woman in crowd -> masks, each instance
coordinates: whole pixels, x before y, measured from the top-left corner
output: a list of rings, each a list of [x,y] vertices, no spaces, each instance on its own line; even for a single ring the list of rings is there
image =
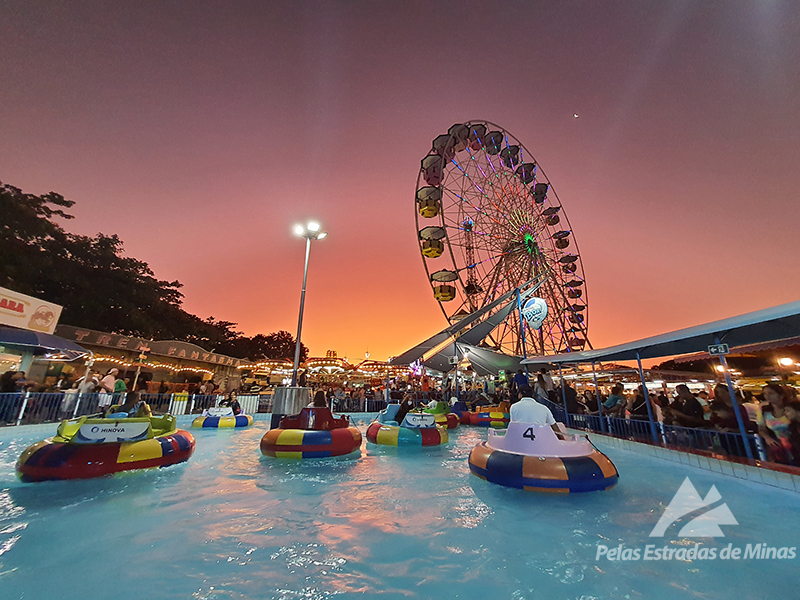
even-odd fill
[[[405,395],[395,416],[395,421],[401,425],[405,417],[414,407],[414,400],[412,394],[405,394]]]
[[[783,387],[777,384],[769,383],[762,388],[762,394],[764,401],[761,405],[761,410],[757,421],[759,434],[763,437],[767,444],[768,457],[772,462],[790,463],[792,459],[790,436],[789,430],[790,420],[786,413],[787,395]]]
[[[533,391],[534,395],[534,399],[539,402],[543,400],[549,400],[546,382],[543,375],[540,372],[536,377],[536,382],[535,382]]]
[[[220,406],[228,406],[232,408],[234,415],[238,415],[242,413],[242,410],[237,398],[237,391],[231,391],[228,395],[228,397],[220,403]]]

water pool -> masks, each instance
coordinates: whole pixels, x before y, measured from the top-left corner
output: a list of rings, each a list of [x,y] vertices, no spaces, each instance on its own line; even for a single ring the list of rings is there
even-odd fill
[[[799,557],[793,560],[596,561],[598,545],[690,547],[696,541],[714,549],[764,542],[771,546],[799,546],[798,495],[597,443],[618,467],[621,483],[607,492],[577,495],[546,495],[503,488],[471,476],[466,461],[471,447],[486,438],[486,429],[462,427],[452,431],[448,447],[399,451],[363,444],[361,456],[296,461],[262,458],[258,445],[269,424],[265,420],[246,430],[194,430],[198,448],[188,463],[164,469],[133,472],[96,480],[23,484],[14,477],[14,462],[26,446],[53,433],[55,428],[0,429],[0,598],[7,599],[184,598],[188,599],[325,598],[336,595],[393,598],[529,598],[566,599],[797,598]],[[647,537],[687,475],[703,497],[714,484],[739,524],[723,527],[725,538],[685,539],[672,527],[662,539]],[[356,423],[364,431],[369,420],[365,417]]]

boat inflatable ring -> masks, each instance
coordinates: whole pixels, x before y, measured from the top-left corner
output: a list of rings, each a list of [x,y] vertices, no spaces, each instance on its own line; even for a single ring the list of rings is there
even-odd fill
[[[479,426],[480,427],[503,428],[507,427],[510,420],[510,414],[506,412],[502,412],[495,410],[490,411],[482,411],[470,413],[470,424]]]
[[[470,471],[484,480],[509,487],[533,491],[563,493],[576,493],[606,490],[618,483],[619,475],[615,466],[607,456],[595,448],[587,439],[565,434],[570,439],[560,440],[549,426],[534,425],[511,422],[507,436],[494,435],[490,431],[490,439],[475,446],[472,450],[468,459]]]
[[[318,458],[347,455],[359,449],[362,442],[362,434],[357,428],[349,424],[349,417],[334,417],[329,408],[319,407],[306,407],[297,415],[283,417],[278,428],[272,429],[263,436],[260,446],[263,455],[278,458],[293,458],[297,459]]]
[[[172,432],[147,439],[129,442],[88,444],[56,442],[52,438],[38,442],[25,450],[19,458],[16,469],[22,481],[29,482],[52,480],[83,479],[98,477],[129,470],[168,466],[187,461],[195,449],[195,438],[186,430],[173,430]]]
[[[447,429],[453,429],[457,427],[460,422],[460,418],[456,414],[452,413],[448,413],[444,414],[440,413],[441,414],[435,414],[435,420],[436,424],[441,426]]]
[[[346,455],[351,453],[360,447],[362,440],[362,435],[356,427],[347,427],[328,430],[283,429],[279,428],[273,429],[267,432],[261,440],[261,454],[277,458],[317,458]]]
[[[380,445],[397,446],[439,446],[447,443],[449,439],[448,433],[446,428],[438,424],[434,427],[420,427],[416,428],[385,424],[375,421],[367,429],[367,438],[369,442]]]
[[[199,416],[192,422],[192,427],[197,428],[242,428],[247,427],[253,424],[253,417],[250,415],[241,414],[233,416]]]

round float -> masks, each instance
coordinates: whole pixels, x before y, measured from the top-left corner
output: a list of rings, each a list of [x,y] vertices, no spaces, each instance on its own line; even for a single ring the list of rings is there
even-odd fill
[[[616,468],[609,458],[594,447],[586,436],[575,436],[563,433],[563,440],[559,438],[550,426],[511,422],[505,435],[490,430],[488,440],[475,446],[471,452],[468,461],[471,472],[483,479],[504,486],[532,491],[563,493],[574,493],[607,490],[618,482],[619,476]]]
[[[174,416],[168,415],[159,417],[119,419],[91,419],[86,417],[62,422],[59,426],[55,437],[41,441],[27,448],[18,459],[16,469],[21,479],[28,482],[50,480],[94,478],[129,470],[168,466],[186,461],[194,453],[195,439],[189,432],[176,429]]]
[[[329,408],[310,408],[304,408],[298,415],[282,417],[280,427],[268,431],[263,437],[260,445],[262,454],[277,458],[293,458],[297,459],[331,457],[349,454],[360,448],[362,441],[362,435],[356,427],[350,425],[349,417],[334,418]]]

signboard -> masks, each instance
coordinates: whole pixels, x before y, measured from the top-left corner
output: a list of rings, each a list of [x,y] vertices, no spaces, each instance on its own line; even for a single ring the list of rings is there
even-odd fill
[[[716,345],[712,345],[708,346],[708,351],[709,355],[715,356],[720,355],[725,355],[729,354],[729,348],[728,344],[718,344]]]
[[[536,297],[531,297],[525,301],[521,308],[521,312],[529,327],[534,330],[539,329],[546,318],[548,314],[548,307],[546,302],[544,299]]]
[[[73,340],[85,347],[98,346],[113,349],[132,351],[139,353],[149,353],[150,357],[155,356],[164,356],[213,364],[220,366],[238,367],[244,360],[208,352],[200,347],[190,343],[178,341],[151,341],[140,338],[112,333],[107,333],[64,325],[58,327],[57,335],[69,340]],[[146,358],[141,362],[147,362]]]
[[[404,420],[404,426],[414,428],[422,428],[435,427],[435,416],[431,414],[408,413]]]
[[[53,334],[62,310],[62,306],[45,301],[0,287],[0,324],[9,325],[20,328]]]
[[[128,422],[122,421],[97,423],[93,422],[83,424],[73,439],[74,442],[84,444],[136,441],[146,439],[150,422]]]

